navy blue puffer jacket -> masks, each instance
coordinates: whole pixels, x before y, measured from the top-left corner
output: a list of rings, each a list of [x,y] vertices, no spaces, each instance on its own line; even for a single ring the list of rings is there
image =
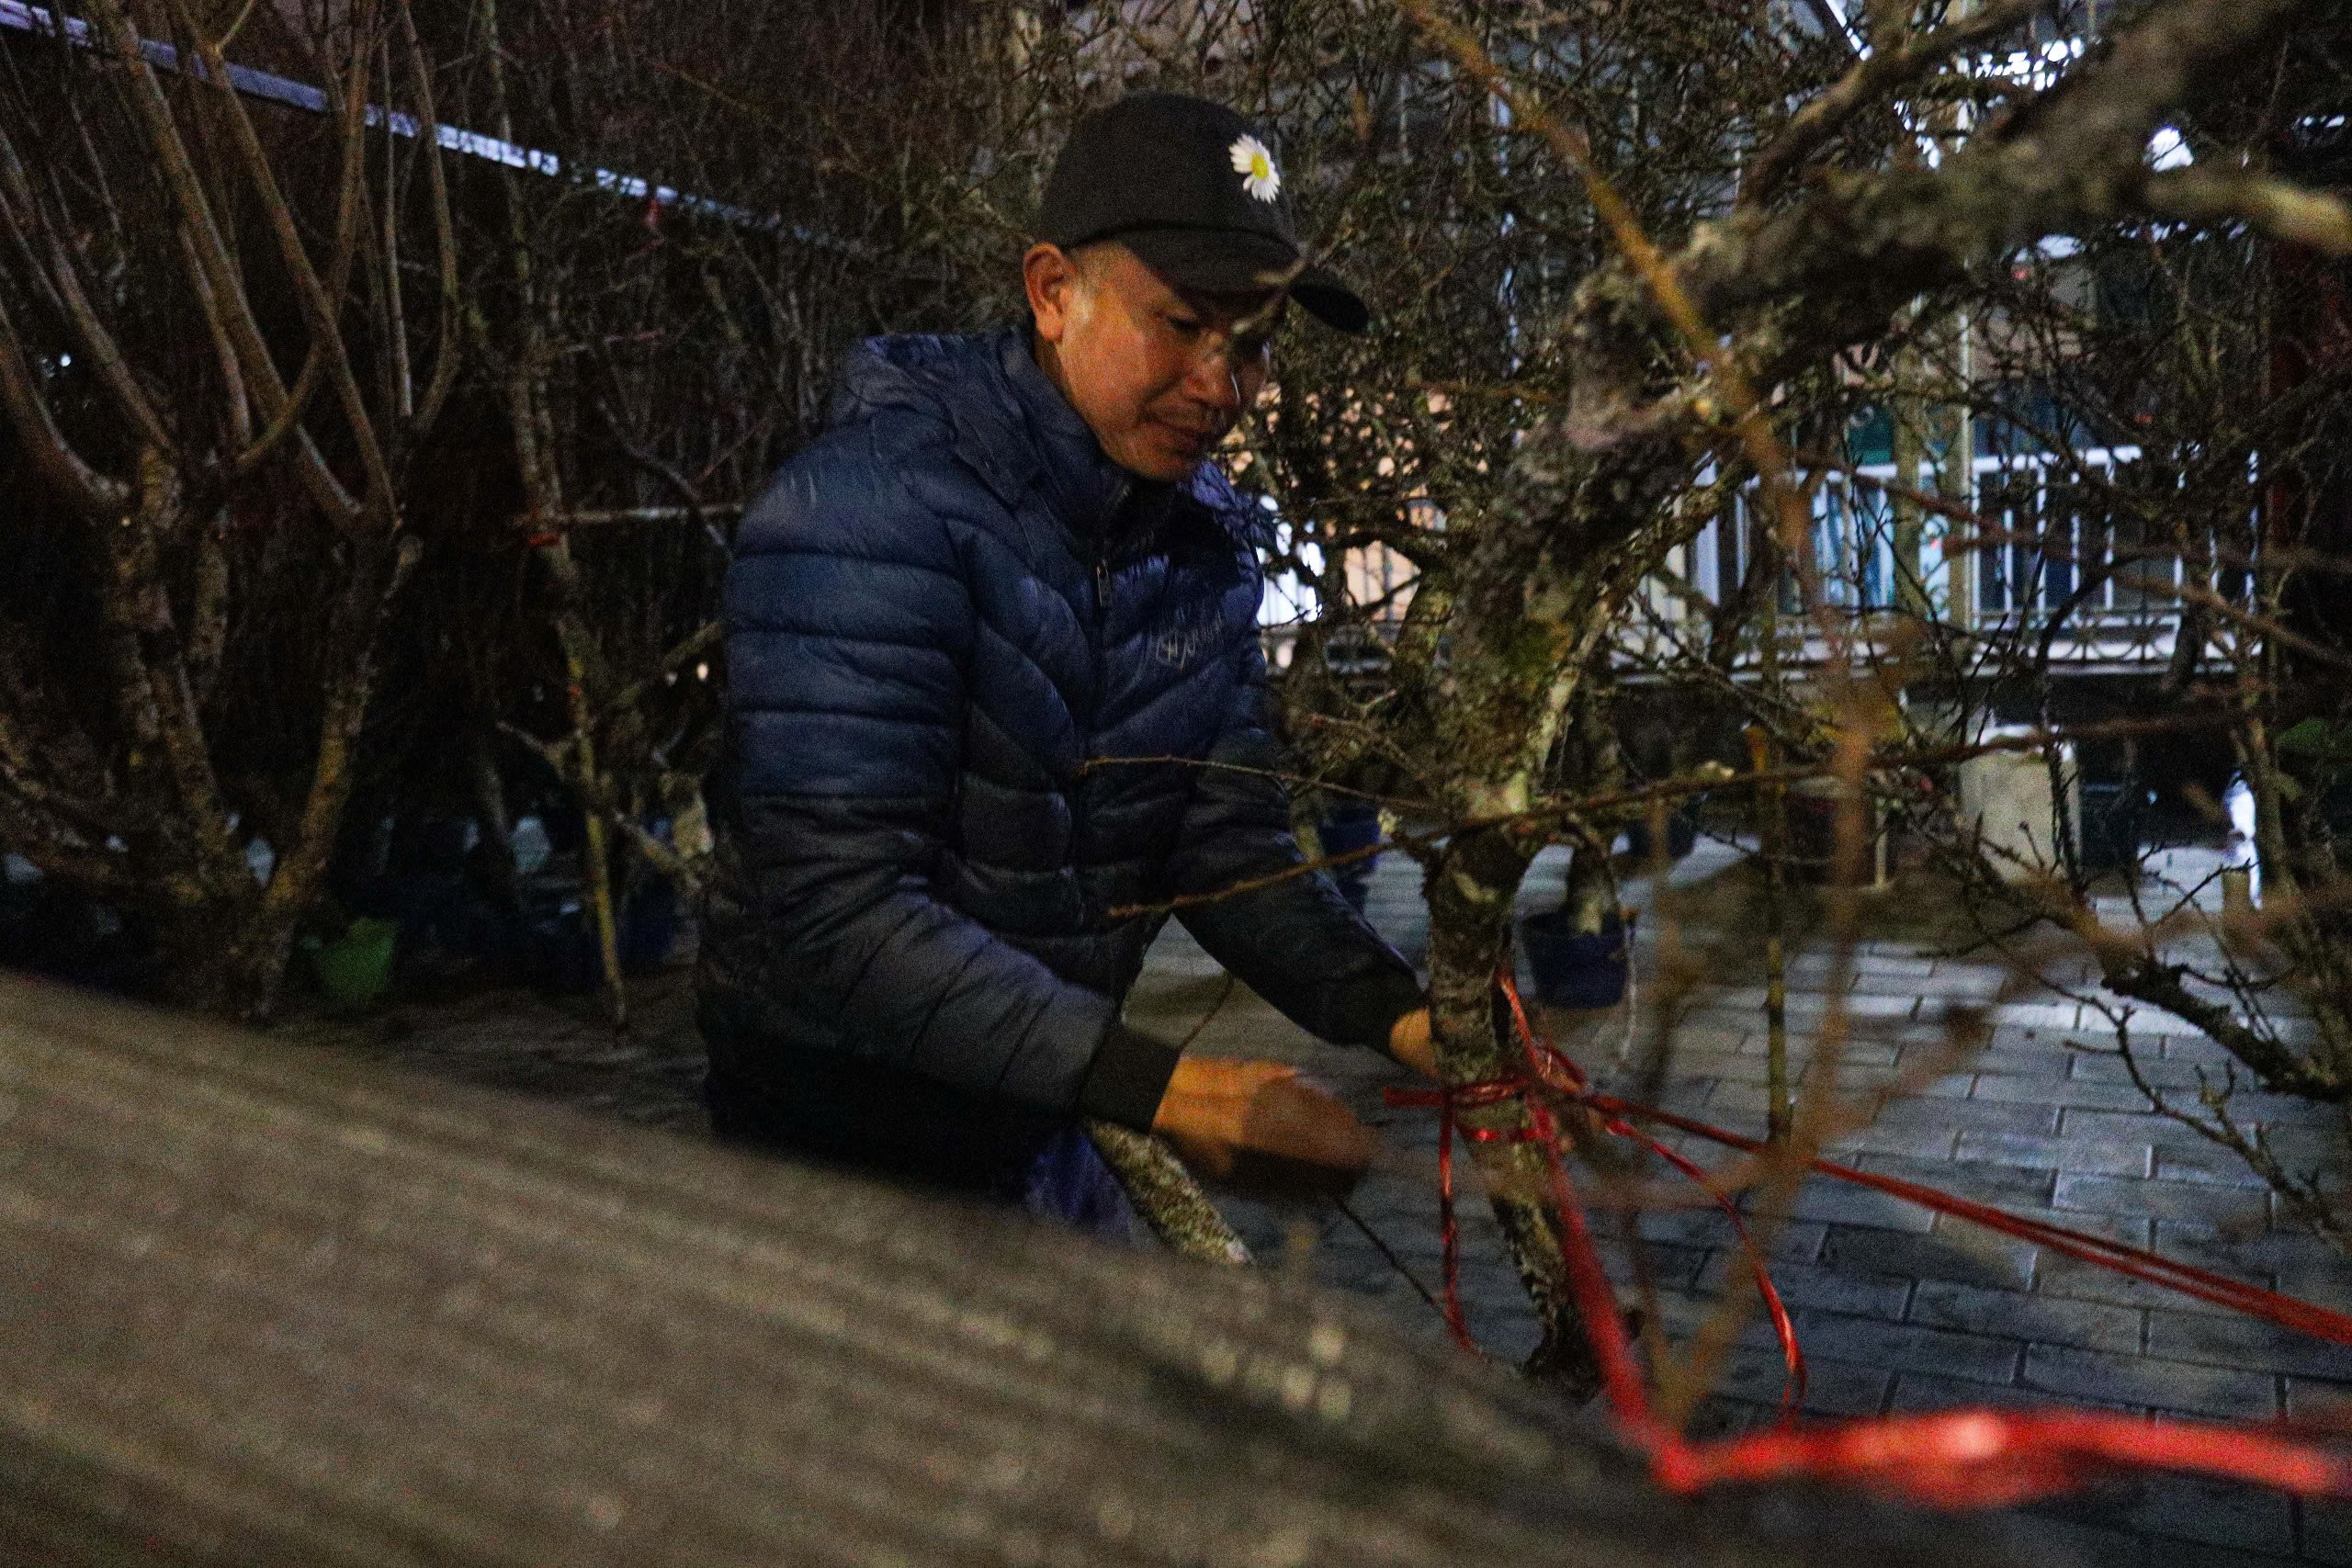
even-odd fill
[[[1179,487],[1149,485],[1116,468],[1032,358],[1025,327],[983,336],[878,338],[851,355],[830,430],[787,465],[743,520],[727,584],[730,759],[717,795],[722,861],[707,920],[701,1014],[718,1084],[806,1102],[838,1121],[930,1119],[926,1140],[985,1122],[1026,1134],[1083,1113],[1147,1126],[1173,1068],[1173,1050],[1118,1027],[1117,1013],[1160,920],[1111,910],[1215,889],[1298,863],[1283,790],[1257,770],[1277,769],[1258,632],[1260,517],[1210,466]],[[1379,1046],[1419,992],[1408,965],[1316,874],[1182,911],[1205,949],[1306,1030],[1330,1041]],[[843,1083],[870,1085],[887,1104],[839,1105]]]

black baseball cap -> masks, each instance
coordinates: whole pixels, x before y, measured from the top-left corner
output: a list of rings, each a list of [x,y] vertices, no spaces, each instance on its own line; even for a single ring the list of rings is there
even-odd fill
[[[1339,331],[1360,333],[1371,321],[1368,307],[1340,277],[1320,266],[1302,266],[1293,206],[1269,141],[1231,108],[1187,95],[1139,93],[1086,115],[1075,125],[1048,178],[1039,220],[1040,239],[1067,250],[1114,238],[1174,287],[1211,293],[1249,293],[1282,284],[1307,312]]]

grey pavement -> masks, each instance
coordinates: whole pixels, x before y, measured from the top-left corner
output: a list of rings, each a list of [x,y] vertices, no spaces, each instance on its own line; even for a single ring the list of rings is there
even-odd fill
[[[1841,1090],[1874,1100],[1876,1115],[1830,1145],[1834,1158],[2143,1247],[2341,1309],[2352,1308],[2352,1266],[2324,1244],[2281,1224],[2264,1188],[2231,1156],[2154,1111],[2124,1072],[2105,1020],[2069,999],[2011,984],[1991,964],[1947,959],[1915,942],[1869,939],[1842,971],[1826,948],[1800,950],[1790,964],[1789,1038],[1794,1071],[1831,1071],[1815,1040],[1840,979],[1852,1036],[1834,1068]],[[2301,1337],[1863,1190],[1816,1178],[1804,1183],[1770,1253],[1813,1369],[1807,1413],[1845,1416],[1970,1404],[2090,1407],[2246,1420],[2352,1410],[2352,1350]],[[1381,1302],[1419,1331],[1442,1338],[1443,1324],[1421,1293],[1440,1279],[1434,1113],[1385,1107],[1378,1090],[1397,1075],[1380,1058],[1318,1046],[1239,986],[1202,1032],[1196,1050],[1298,1061],[1385,1131],[1386,1154],[1343,1213],[1227,1205],[1261,1256]],[[2352,1509],[2301,1506],[2256,1489],[2172,1478],[2132,1480],[2039,1510],[2090,1564],[2317,1562],[2352,1568]],[[1669,897],[1695,906],[1680,942],[1700,953],[1708,976],[1686,997],[1658,1096],[1667,1105],[1753,1135],[1764,1130],[1766,1026],[1754,938],[1703,928],[1704,888],[1734,853],[1705,843],[1669,879]],[[1745,1267],[1728,1223],[1710,1206],[1645,1212],[1634,1224],[1668,1337],[1688,1333]],[[1651,911],[1634,945],[1635,1006],[1600,1014],[1546,1016],[1558,1042],[1604,1083],[1632,1089],[1653,1031],[1660,921]],[[1532,1348],[1535,1329],[1483,1204],[1464,1174],[1463,1296],[1474,1333],[1492,1355],[1515,1359]],[[1162,1035],[1189,1032],[1223,990],[1222,971],[1174,924],[1153,948],[1129,1017]],[[1709,1429],[1734,1430],[1773,1418],[1781,1390],[1778,1351],[1752,1314],[1704,1417]],[[2219,1055],[2202,1039],[2143,1016],[2132,1028],[2153,1086],[2193,1098]],[[1417,865],[1392,853],[1374,874],[1367,913],[1417,962],[1426,938]],[[2247,1095],[2236,1104],[2290,1148],[2324,1149],[2324,1114],[2279,1097]],[[1531,874],[1522,909],[1556,902],[1565,859],[1555,850]],[[1611,1268],[1630,1299],[1638,1272],[1619,1220],[1602,1218]],[[1975,1052],[1955,1048],[1954,1023],[1988,1025]],[[1678,1138],[1702,1165],[1724,1156]],[[1628,901],[1648,908],[1650,890],[1636,884]]]

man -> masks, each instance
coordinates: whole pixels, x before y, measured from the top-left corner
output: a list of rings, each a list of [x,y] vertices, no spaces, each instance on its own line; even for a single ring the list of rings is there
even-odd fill
[[[1257,624],[1262,522],[1208,459],[1265,382],[1272,324],[1291,299],[1333,328],[1361,331],[1368,312],[1337,277],[1306,267],[1269,144],[1230,110],[1192,97],[1133,96],[1080,122],[1054,169],[1023,274],[1031,320],[989,336],[879,338],[852,355],[828,433],[787,465],[743,520],[727,587],[730,761],[718,792],[722,863],[707,924],[701,1003],[714,1122],[723,1136],[888,1171],[1094,1224],[1124,1213],[1079,1128],[1084,1117],[1159,1131],[1207,1177],[1344,1187],[1367,1160],[1370,1136],[1340,1105],[1274,1064],[1191,1060],[1118,1019],[1159,919],[1111,911],[1225,889],[1298,863],[1269,725]],[[1309,1032],[1428,1064],[1428,1018],[1411,969],[1315,874],[1182,910],[1204,948]]]

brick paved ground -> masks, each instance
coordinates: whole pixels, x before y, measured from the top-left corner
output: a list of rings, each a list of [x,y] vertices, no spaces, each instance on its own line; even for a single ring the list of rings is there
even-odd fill
[[[1807,1409],[1828,1416],[1976,1404],[2080,1404],[2228,1418],[2303,1414],[2352,1399],[2352,1355],[1846,1187],[1809,1182],[1775,1248],[1774,1277],[1795,1315],[1814,1373]],[[1994,998],[2003,976],[1987,964],[1936,958],[1903,942],[1869,942],[1858,952],[1848,1000],[1855,1033],[1839,1082],[1888,1092],[1876,1122],[1834,1145],[1851,1162],[2137,1244],[2338,1306],[2352,1305],[2352,1269],[2320,1242],[2277,1226],[2267,1192],[2231,1156],[2153,1111],[2124,1075],[2102,1021],[2044,991],[1998,1002],[1987,1046],[1948,1072],[1946,1011]],[[2352,1510],[2305,1509],[2253,1489],[2165,1480],[2132,1483],[2044,1511],[2093,1564],[2352,1562]],[[1356,1212],[1425,1283],[1438,1278],[1433,1119],[1380,1104],[1381,1063],[1312,1046],[1255,998],[1240,991],[1207,1027],[1199,1048],[1306,1061],[1387,1133],[1390,1155],[1356,1197]],[[1679,1032],[1665,1102],[1743,1131],[1761,1132],[1765,1083],[1762,998],[1752,968],[1703,994]],[[1261,1253],[1382,1302],[1433,1336],[1442,1324],[1409,1285],[1341,1215],[1245,1210],[1237,1216]],[[1727,1280],[1730,1231],[1714,1213],[1697,1209],[1646,1215],[1640,1225],[1669,1329],[1686,1332]],[[1498,1355],[1524,1354],[1533,1331],[1481,1205],[1463,1209],[1469,1258],[1462,1287],[1475,1329]],[[1188,1030],[1218,993],[1220,972],[1174,927],[1157,946],[1130,1012],[1161,1032]],[[1781,1387],[1779,1355],[1758,1325],[1750,1324],[1708,1418],[1730,1428],[1769,1416]],[[1416,867],[1391,855],[1375,878],[1369,912],[1415,958],[1423,938]],[[2158,1088],[2195,1087],[2198,1067],[2222,1059],[2208,1043],[2140,1020],[2132,1032]],[[1804,952],[1792,964],[1791,1046],[1803,1066],[1830,976],[1826,953]],[[1623,1014],[1555,1020],[1573,1054],[1604,1077],[1627,1034]],[[2324,1117],[2312,1106],[2267,1096],[2241,1096],[2236,1106],[2290,1145],[2315,1140]],[[1561,866],[1555,851],[1531,875],[1523,908],[1557,899]],[[1724,868],[1729,852],[1703,845],[1674,879],[1697,882]],[[1653,920],[1636,950],[1636,974],[1655,961]]]

